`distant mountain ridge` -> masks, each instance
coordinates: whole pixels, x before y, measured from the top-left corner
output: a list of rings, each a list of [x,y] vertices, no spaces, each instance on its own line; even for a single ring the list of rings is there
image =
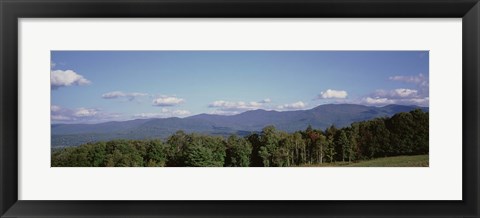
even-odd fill
[[[168,136],[179,130],[183,130],[186,132],[195,132],[214,135],[228,135],[234,133],[241,135],[245,135],[251,132],[261,131],[266,125],[273,125],[278,129],[289,132],[293,132],[299,130],[304,130],[308,125],[312,125],[313,128],[324,129],[333,124],[338,127],[344,127],[349,125],[354,122],[373,119],[378,117],[391,116],[400,112],[407,112],[419,108],[425,111],[429,111],[428,107],[397,105],[388,105],[383,107],[379,107],[351,104],[324,104],[308,110],[286,111],[270,111],[259,109],[228,116],[224,115],[201,114],[183,118],[160,118],[140,119],[125,121],[116,121],[94,124],[55,124],[51,125],[52,138],[52,147],[61,146],[71,146],[83,144],[88,142],[119,139],[142,139],[163,138]]]

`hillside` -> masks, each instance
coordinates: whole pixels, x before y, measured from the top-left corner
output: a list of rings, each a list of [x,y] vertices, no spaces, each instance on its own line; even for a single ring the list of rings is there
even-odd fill
[[[195,132],[213,135],[228,135],[234,133],[238,135],[246,135],[251,132],[260,131],[264,127],[268,125],[274,125],[277,129],[289,132],[293,132],[299,130],[303,130],[309,125],[317,129],[324,129],[331,125],[339,127],[347,126],[354,122],[372,119],[378,117],[392,116],[393,114],[401,112],[407,112],[420,107],[416,106],[390,105],[382,107],[378,107],[350,104],[326,104],[308,110],[286,111],[282,112],[276,111],[257,110],[249,111],[240,114],[228,116],[205,114],[201,114],[183,118],[165,118],[139,119],[127,121],[118,121],[95,124],[55,124],[51,126],[52,136],[52,147],[65,146],[73,146],[96,141],[103,141],[115,139],[146,139],[163,138],[179,130],[183,130],[186,132]],[[420,108],[426,112],[429,108]]]

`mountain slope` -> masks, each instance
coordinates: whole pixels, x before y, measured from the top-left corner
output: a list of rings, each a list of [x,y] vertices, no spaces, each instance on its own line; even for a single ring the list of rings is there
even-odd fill
[[[309,110],[288,111],[282,112],[277,111],[255,110],[245,112],[240,114],[228,116],[205,114],[201,114],[184,118],[166,118],[162,119],[158,118],[110,122],[95,124],[56,124],[51,126],[52,134],[52,146],[65,146],[78,145],[86,142],[117,139],[140,139],[163,138],[179,130],[183,130],[187,132],[195,132],[216,135],[228,135],[233,133],[244,135],[250,132],[259,131],[264,127],[268,125],[273,125],[277,128],[284,131],[291,132],[304,129],[309,125],[315,128],[324,129],[333,124],[338,127],[342,127],[347,126],[354,122],[372,119],[378,117],[391,116],[396,113],[401,112],[407,112],[420,107],[416,106],[390,105],[382,107],[378,107],[350,104],[328,104],[319,106]],[[429,108],[420,108],[426,112]]]

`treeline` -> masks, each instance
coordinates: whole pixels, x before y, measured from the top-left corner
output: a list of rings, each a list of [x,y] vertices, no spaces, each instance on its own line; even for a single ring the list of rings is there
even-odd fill
[[[181,130],[164,140],[117,140],[105,142],[88,143],[77,147],[69,147],[52,152],[52,167],[183,167],[188,166],[203,167],[278,167],[299,166],[313,164],[317,165],[327,162],[348,162],[389,156],[429,154],[429,114],[418,109],[407,113],[403,112],[396,114],[390,118],[377,118],[373,120],[357,122],[348,127],[338,129],[333,125],[323,131],[309,126],[306,130],[289,133],[277,130],[274,126],[267,126],[259,133],[253,133],[245,137],[239,137],[233,134],[227,138],[197,134],[187,134]]]

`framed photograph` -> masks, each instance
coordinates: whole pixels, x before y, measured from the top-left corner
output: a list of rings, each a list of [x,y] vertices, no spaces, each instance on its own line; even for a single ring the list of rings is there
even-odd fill
[[[479,39],[480,6],[476,0],[456,1],[433,0],[395,1],[390,0],[368,1],[319,0],[305,1],[278,0],[270,1],[129,1],[52,0],[16,1],[3,0],[0,4],[1,21],[0,176],[0,217],[230,217],[234,216],[251,217],[275,216],[354,217],[376,216],[395,217],[478,217],[479,151],[478,147]]]

